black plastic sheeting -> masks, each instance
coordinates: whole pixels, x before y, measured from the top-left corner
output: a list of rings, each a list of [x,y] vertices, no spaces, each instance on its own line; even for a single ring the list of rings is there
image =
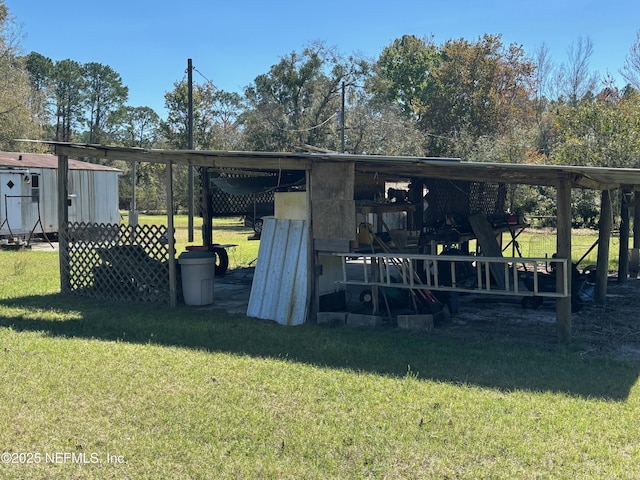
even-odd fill
[[[244,195],[268,192],[276,189],[304,185],[305,181],[305,172],[282,172],[282,173],[266,176],[243,176],[233,177],[235,176],[216,177],[212,176],[211,179],[214,185],[224,192],[233,195]]]

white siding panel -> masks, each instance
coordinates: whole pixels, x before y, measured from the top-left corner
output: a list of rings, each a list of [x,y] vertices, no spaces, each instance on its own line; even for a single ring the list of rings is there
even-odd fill
[[[269,217],[264,222],[256,266],[247,313],[248,316],[275,321],[284,325],[299,325],[306,321],[309,294],[308,275],[308,228],[306,220],[277,220]]]
[[[72,197],[69,209],[69,221],[74,222],[115,224],[119,223],[118,198],[118,175],[113,172],[86,170],[70,170],[68,179],[69,193]]]
[[[40,205],[41,215],[44,231],[48,233],[53,232],[58,232],[58,219],[57,170],[53,169],[42,169],[37,173],[40,173]]]

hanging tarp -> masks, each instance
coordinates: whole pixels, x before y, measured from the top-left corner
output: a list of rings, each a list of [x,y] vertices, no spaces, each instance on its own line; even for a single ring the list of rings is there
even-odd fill
[[[224,192],[233,195],[244,195],[268,192],[280,188],[286,188],[305,184],[305,172],[284,172],[271,175],[251,176],[212,176],[211,181],[215,186]]]

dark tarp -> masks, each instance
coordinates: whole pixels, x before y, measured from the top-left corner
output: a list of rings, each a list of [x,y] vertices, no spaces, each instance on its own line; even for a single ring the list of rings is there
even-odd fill
[[[212,176],[211,179],[215,186],[226,193],[233,195],[244,195],[268,192],[275,189],[304,185],[305,181],[305,172],[282,172],[282,173],[265,176],[251,176],[235,177],[227,176],[223,177],[219,176]]]

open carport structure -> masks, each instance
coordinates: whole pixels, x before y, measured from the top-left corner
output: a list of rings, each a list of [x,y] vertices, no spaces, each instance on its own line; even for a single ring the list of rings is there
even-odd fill
[[[640,170],[573,166],[466,162],[456,159],[313,153],[152,150],[68,143],[48,142],[58,157],[59,167],[59,206],[60,231],[69,229],[66,207],[68,158],[88,157],[135,162],[163,163],[167,166],[168,256],[168,297],[170,305],[176,305],[175,254],[173,241],[172,196],[172,169],[174,165],[191,165],[200,169],[205,193],[209,185],[208,177],[225,171],[250,175],[269,175],[278,180],[285,173],[297,173],[305,177],[295,204],[302,205],[303,213],[291,221],[302,222],[295,254],[303,253],[304,265],[296,264],[295,273],[274,264],[261,285],[254,295],[274,299],[269,306],[255,308],[275,308],[274,315],[281,315],[278,310],[286,310],[285,316],[294,314],[290,307],[295,295],[304,307],[295,314],[301,316],[294,322],[285,319],[284,323],[297,323],[315,320],[325,282],[335,283],[331,257],[344,257],[350,253],[358,237],[358,199],[361,193],[372,189],[379,192],[379,186],[388,181],[408,180],[414,184],[434,180],[482,185],[524,184],[555,187],[557,191],[557,241],[556,250],[557,268],[556,311],[558,341],[564,344],[571,341],[571,284],[569,271],[571,267],[571,189],[592,189],[602,192],[599,251],[596,284],[596,301],[603,301],[606,293],[608,251],[612,212],[609,192],[618,189],[625,192],[624,198],[630,198],[640,190]],[[627,226],[627,233],[621,232],[620,265],[627,266],[628,223],[630,202],[624,203],[622,217]],[[204,244],[210,244],[212,240],[211,228],[213,212],[204,208]],[[69,291],[69,278],[61,259],[62,292]],[[61,240],[61,258],[68,258],[69,244]],[[411,204],[417,210],[422,210],[422,195],[418,195]],[[293,274],[299,279],[293,283],[285,281]],[[277,291],[285,285],[296,292]],[[417,254],[412,258],[430,260]],[[521,262],[520,258],[512,258],[511,263]],[[273,256],[272,262],[284,261]],[[300,268],[304,272],[300,281]],[[429,289],[439,289],[437,284]]]

